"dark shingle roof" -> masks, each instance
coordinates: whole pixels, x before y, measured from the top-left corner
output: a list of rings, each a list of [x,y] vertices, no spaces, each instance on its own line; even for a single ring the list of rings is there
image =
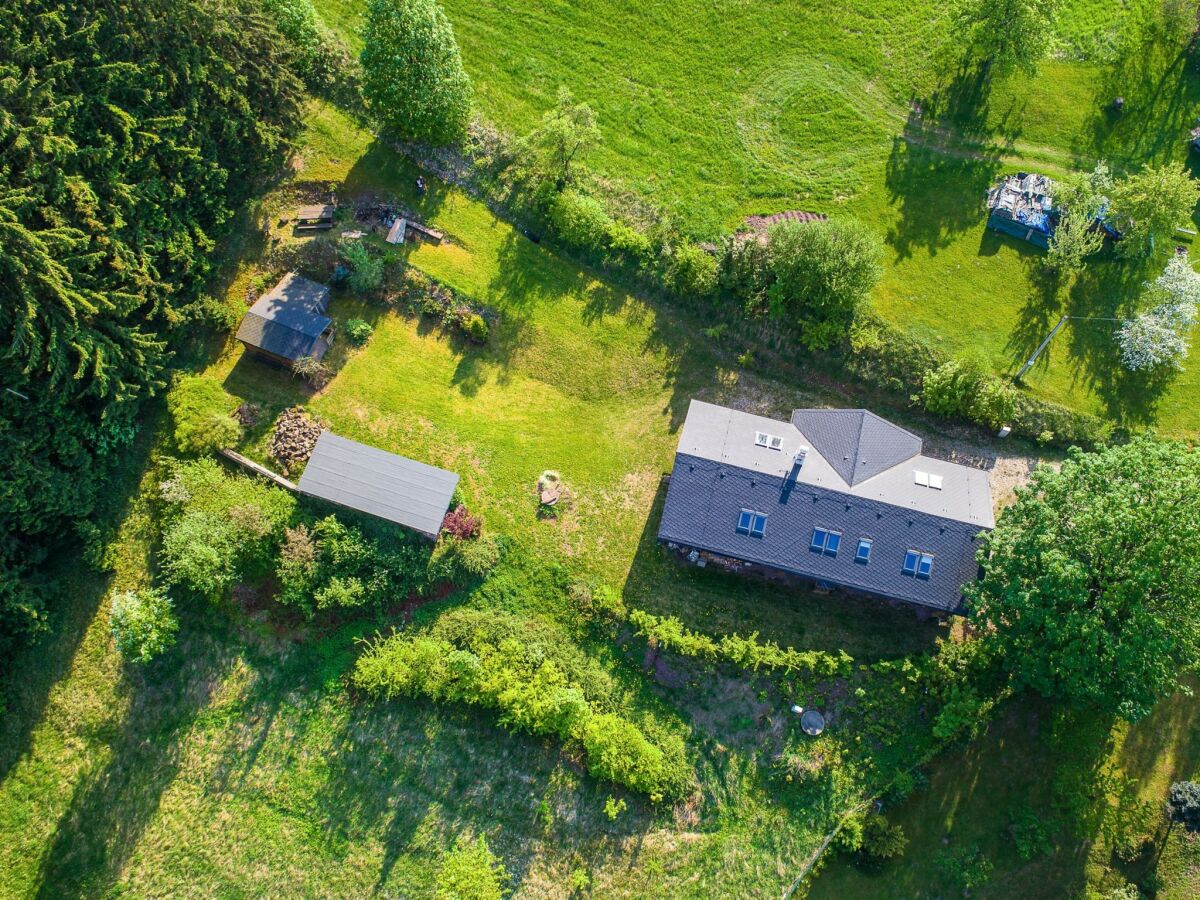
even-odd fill
[[[246,314],[237,332],[237,339],[275,355],[294,360],[304,356],[322,357],[328,345],[321,337],[332,321],[325,313],[329,301],[330,289],[326,286],[289,272],[271,291],[259,298]]]
[[[922,441],[917,436],[866,410],[797,409],[793,413],[791,422],[847,483],[853,485],[883,472],[921,453]]]
[[[432,537],[438,535],[459,479],[457,474],[353,441],[325,431],[320,436],[299,482],[299,490],[303,493],[394,522]]]
[[[676,456],[658,535],[659,539],[763,565],[839,585],[947,612],[960,611],[963,585],[977,578],[976,540],[980,527],[862,497],[858,497],[681,453]],[[934,555],[933,571],[927,580],[905,575],[900,571],[909,548]],[[841,532],[842,542],[836,557],[813,552],[809,548],[815,526]],[[765,534],[761,538],[737,532],[738,516],[743,508],[767,515]],[[873,541],[868,564],[855,562],[855,551],[861,538]]]

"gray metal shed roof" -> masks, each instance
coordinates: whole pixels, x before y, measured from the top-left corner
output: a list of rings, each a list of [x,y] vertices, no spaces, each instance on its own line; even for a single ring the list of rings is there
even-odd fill
[[[319,438],[298,485],[302,493],[392,521],[436,539],[459,479],[457,474],[353,441],[324,430]]]
[[[293,272],[288,274],[269,292],[259,298],[244,317],[237,333],[237,339],[273,354],[295,360],[305,355],[321,356],[328,345],[320,338],[332,321],[325,313],[330,295],[330,287],[310,280]]]
[[[921,440],[897,427],[901,463],[851,485],[818,447],[834,445],[801,432],[790,422],[781,422],[693,400],[683,429],[658,534],[660,539],[944,611],[959,610],[963,584],[978,577],[976,535],[994,524],[988,473],[921,455],[907,456],[911,440]],[[932,554],[935,568],[927,580],[901,574],[901,568],[908,549]],[[808,546],[816,527],[841,532],[843,544],[835,557],[812,552]],[[736,531],[742,509],[767,515],[765,535],[758,537]],[[869,563],[854,561],[859,539],[873,542]],[[783,438],[779,449],[756,445],[758,432]],[[916,474],[941,476],[941,490],[919,484]],[[808,447],[802,467],[793,466],[797,449]],[[889,452],[885,441],[872,455]]]

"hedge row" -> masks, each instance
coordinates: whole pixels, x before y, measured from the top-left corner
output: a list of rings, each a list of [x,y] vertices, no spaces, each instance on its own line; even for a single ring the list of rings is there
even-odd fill
[[[646,795],[654,802],[679,799],[691,791],[693,780],[685,761],[682,741],[676,735],[654,742],[639,726],[613,711],[603,711],[604,697],[597,695],[596,673],[577,673],[571,654],[562,652],[568,641],[540,639],[500,612],[500,628],[485,636],[476,631],[467,638],[470,623],[480,621],[482,614],[458,610],[430,634],[393,636],[373,642],[358,660],[351,680],[357,688],[378,698],[421,697],[438,702],[466,703],[500,711],[500,724],[515,730],[556,737],[565,743],[583,748],[589,773]]]
[[[638,634],[660,647],[681,655],[697,658],[711,664],[723,661],[756,671],[762,668],[790,673],[799,671],[829,677],[849,675],[853,659],[843,651],[833,654],[820,651],[800,651],[790,647],[782,648],[773,641],[760,642],[756,631],[745,637],[736,634],[723,636],[718,639],[687,629],[676,616],[658,617],[641,610],[632,609],[627,620],[635,627]]]

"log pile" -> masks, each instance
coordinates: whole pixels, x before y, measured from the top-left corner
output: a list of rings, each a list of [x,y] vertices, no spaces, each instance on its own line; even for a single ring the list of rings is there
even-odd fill
[[[290,474],[290,467],[306,461],[310,456],[323,429],[321,425],[309,417],[300,406],[286,409],[278,418],[269,448],[270,455],[281,463],[285,474]]]

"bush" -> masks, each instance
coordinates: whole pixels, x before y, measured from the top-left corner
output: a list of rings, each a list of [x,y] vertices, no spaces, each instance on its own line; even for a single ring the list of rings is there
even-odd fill
[[[489,327],[486,321],[481,315],[476,314],[472,314],[466,317],[462,327],[467,336],[473,341],[480,344],[485,344],[489,336]]]
[[[951,360],[926,373],[923,379],[922,399],[927,411],[947,417],[962,417],[993,429],[1012,422],[1017,409],[1016,390],[986,371],[985,364],[976,357],[965,357]]]
[[[490,850],[484,837],[480,836],[476,841],[469,841],[461,837],[457,841],[454,849],[447,853],[438,872],[435,893],[436,900],[501,900],[505,893],[505,886],[510,877],[502,863]]]
[[[588,772],[594,776],[622,784],[655,798],[662,790],[664,779],[664,759],[662,751],[649,742],[639,729],[631,723],[613,714],[602,714],[593,716],[585,722],[580,737],[586,753]]]
[[[456,541],[454,552],[455,560],[463,572],[474,578],[486,578],[498,565],[503,553],[503,545],[497,537],[490,535],[467,541]]]
[[[116,594],[112,597],[110,612],[110,629],[118,651],[128,662],[145,663],[164,652],[175,643],[179,624],[173,610],[171,600],[160,590],[151,589],[140,591],[129,591]]]
[[[469,539],[477,537],[480,533],[481,519],[471,514],[466,506],[460,503],[452,510],[445,515],[442,525],[442,530],[454,538],[463,539]]]
[[[339,245],[340,256],[352,267],[347,279],[348,287],[356,293],[366,295],[374,293],[382,286],[384,264],[382,258],[372,253],[366,242],[362,240],[346,240]]]
[[[732,236],[726,240],[721,253],[719,269],[719,282],[722,288],[741,301],[746,310],[755,311],[765,309],[768,289],[770,285],[769,253],[767,244],[752,237]]]
[[[216,380],[204,376],[188,375],[180,378],[167,396],[168,409],[173,419],[175,443],[180,452],[202,454],[234,446],[241,437],[241,427],[231,414],[237,405],[237,400],[226,392]]]
[[[681,297],[710,297],[716,292],[718,267],[716,259],[698,245],[685,241],[673,249],[666,262],[663,274],[663,284],[671,293]]]
[[[956,851],[948,850],[939,851],[934,858],[935,864],[943,874],[957,886],[969,891],[986,883],[990,877],[994,867],[978,845],[974,844]]]
[[[362,319],[358,318],[352,318],[345,323],[344,330],[348,341],[355,346],[362,346],[368,341],[373,332],[373,328],[369,323]]]
[[[860,851],[864,856],[876,860],[888,860],[902,855],[908,843],[901,825],[890,825],[885,817],[875,812],[867,816],[863,823]]]
[[[568,189],[554,195],[549,206],[549,222],[556,236],[571,249],[577,250],[595,258],[600,258],[608,248],[608,240],[613,221],[600,201],[576,190]]]
[[[810,349],[828,348],[847,334],[861,306],[881,276],[882,245],[876,235],[864,226],[851,220],[824,222],[783,222],[771,228],[768,260],[773,281],[768,291],[772,316],[799,329],[800,341]]]

